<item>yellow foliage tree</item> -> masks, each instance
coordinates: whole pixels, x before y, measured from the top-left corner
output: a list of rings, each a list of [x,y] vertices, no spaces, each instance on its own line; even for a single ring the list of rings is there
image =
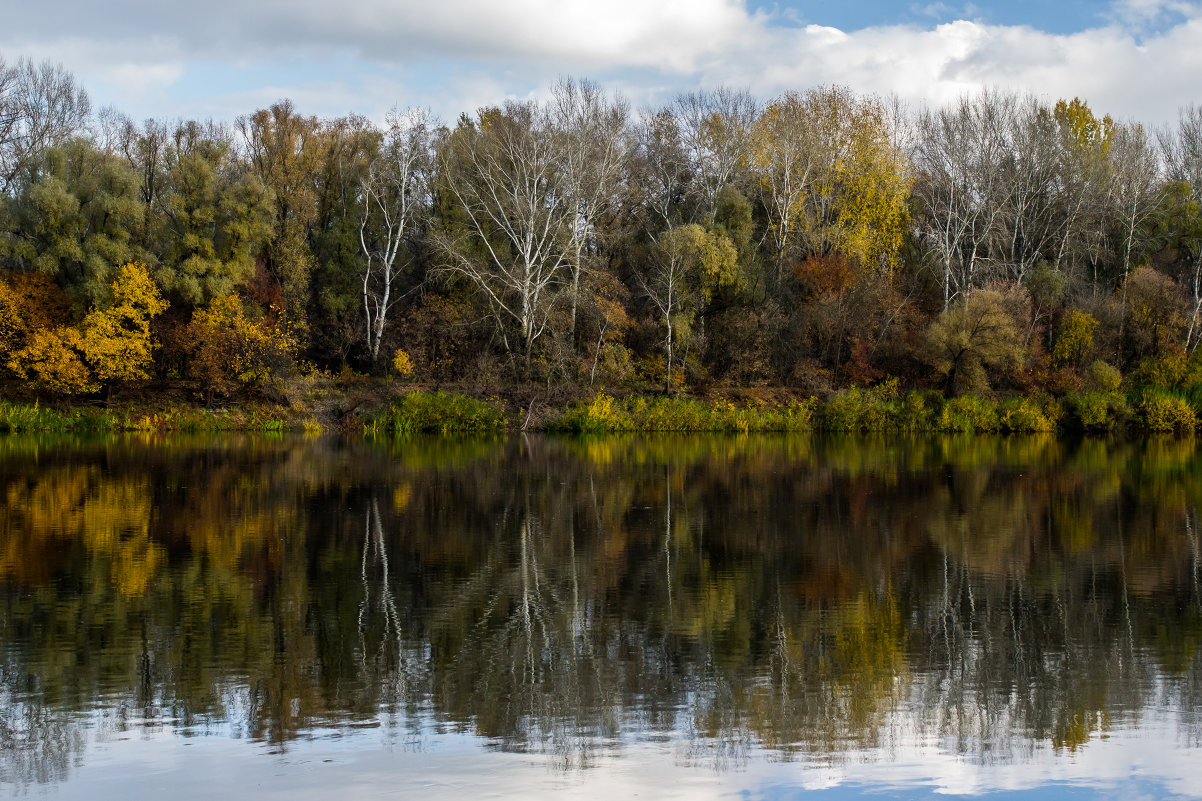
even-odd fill
[[[168,304],[161,296],[145,265],[131,263],[121,267],[111,285],[112,303],[108,308],[91,310],[81,325],[82,349],[97,381],[107,384],[114,382],[138,380],[148,378],[154,344],[150,329],[151,320],[166,309]]]
[[[1059,327],[1052,355],[1057,364],[1079,366],[1084,365],[1092,355],[1094,344],[1093,340],[1094,334],[1099,325],[1098,320],[1091,315],[1078,309],[1072,309],[1064,318]]]
[[[891,270],[897,266],[907,220],[907,201],[912,181],[905,156],[892,140],[893,123],[886,107],[874,98],[857,96],[844,87],[821,87],[802,94],[790,92],[774,100],[761,116],[754,130],[751,163],[759,178],[769,216],[769,226],[779,262],[840,254],[862,269]]]
[[[194,344],[190,366],[191,375],[201,382],[210,401],[214,394],[228,394],[241,386],[264,385],[281,372],[293,367],[299,345],[298,337],[288,324],[265,318],[256,319],[248,315],[246,307],[235,294],[213,300],[209,307],[195,310],[189,327]]]
[[[18,346],[24,331],[25,325],[19,302],[15,293],[6,281],[0,280],[0,364],[6,364]]]
[[[110,300],[104,309],[92,309],[78,326],[54,325],[46,314],[30,308],[30,299],[47,292],[34,281],[24,294],[6,284],[0,291],[0,313],[4,313],[5,323],[0,324],[0,348],[7,349],[7,366],[16,375],[52,392],[64,394],[89,393],[116,382],[147,378],[154,345],[149,322],[167,307],[144,264],[131,263],[120,267],[110,287]]]
[[[27,344],[10,359],[9,368],[20,378],[31,381],[36,387],[60,394],[74,394],[95,392],[100,389],[83,358],[83,340],[77,328],[63,327],[38,329],[29,336]]]

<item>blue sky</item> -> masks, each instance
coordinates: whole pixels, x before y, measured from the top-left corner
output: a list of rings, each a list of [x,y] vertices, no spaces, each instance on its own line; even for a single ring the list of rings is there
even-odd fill
[[[839,82],[865,93],[896,94],[909,103],[940,104],[988,86],[1032,93],[1049,101],[1081,95],[1100,111],[1157,125],[1170,121],[1182,105],[1202,102],[1202,0],[1099,0],[942,2],[865,0],[605,0],[208,0],[204,3],[173,3],[160,0],[45,0],[39,3],[10,0],[0,32],[0,56],[57,60],[76,73],[99,105],[111,105],[137,119],[151,116],[231,119],[287,96],[304,112],[332,116],[354,111],[379,120],[392,106],[426,106],[445,119],[508,98],[541,97],[560,76],[587,77],[623,94],[639,108],[666,103],[676,92],[725,84],[768,97],[785,90]]]

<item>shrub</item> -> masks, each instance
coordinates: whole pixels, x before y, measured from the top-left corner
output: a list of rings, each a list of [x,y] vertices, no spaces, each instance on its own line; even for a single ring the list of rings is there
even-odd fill
[[[977,396],[962,396],[948,400],[941,410],[935,425],[936,430],[950,432],[996,432],[999,426],[997,402]]]
[[[813,422],[815,400],[793,401],[783,406],[738,407],[726,401],[704,402],[682,398],[654,397],[640,397],[619,401],[606,394],[599,394],[590,401],[570,406],[551,427],[555,430],[588,433],[629,431],[680,432],[770,432],[810,430]]]
[[[187,330],[194,342],[188,372],[203,384],[211,402],[213,393],[229,394],[239,386],[264,386],[279,376],[294,369],[299,340],[289,325],[283,320],[248,315],[248,307],[235,294],[215,299],[207,308],[195,310]]]
[[[1157,390],[1146,390],[1139,399],[1137,406],[1142,424],[1146,430],[1154,432],[1173,432],[1192,433],[1196,424],[1195,413],[1186,400],[1174,394]]]
[[[1136,386],[1151,387],[1167,389],[1180,387],[1185,383],[1189,365],[1183,352],[1177,351],[1160,356],[1147,357],[1140,360],[1136,368],[1131,374],[1131,378]]]
[[[1086,432],[1108,431],[1112,430],[1129,416],[1128,406],[1122,394],[1113,391],[1107,392],[1095,390],[1069,395],[1066,399],[1069,420],[1077,427]]]
[[[1120,385],[1122,378],[1121,372],[1116,368],[1101,360],[1096,360],[1089,365],[1086,371],[1086,379],[1092,389],[1107,393],[1117,391]]]
[[[1099,324],[1098,320],[1088,313],[1074,309],[1064,317],[1058,329],[1052,356],[1056,363],[1062,365],[1082,365],[1094,350],[1093,335]]]
[[[1034,400],[1027,398],[1012,398],[1006,400],[998,407],[997,416],[999,427],[1004,431],[1019,433],[1047,432],[1055,429],[1055,421]]]
[[[392,366],[397,375],[403,377],[409,377],[413,372],[413,366],[412,361],[408,353],[402,349],[398,349],[394,355],[392,362]]]
[[[931,325],[928,331],[928,343],[933,366],[944,379],[949,394],[989,391],[989,377],[1010,372],[1018,368],[1023,360],[1023,341],[1019,324],[1012,312],[1006,294],[993,290],[978,290],[944,311]]]

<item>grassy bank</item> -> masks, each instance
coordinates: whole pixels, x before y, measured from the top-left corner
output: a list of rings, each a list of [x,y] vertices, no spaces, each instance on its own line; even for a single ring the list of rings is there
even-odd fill
[[[680,398],[632,397],[620,400],[604,395],[571,405],[548,423],[551,430],[580,433],[636,431],[722,431],[759,432],[811,430],[833,432],[929,432],[1026,433],[1058,431],[1101,432],[1129,430],[1135,432],[1192,434],[1202,414],[1202,393],[1191,395],[1164,390],[1145,389],[1126,394],[1118,392],[1080,392],[1057,398],[1047,396],[996,398],[965,396],[948,399],[938,392],[900,391],[888,384],[867,389],[851,388],[819,400],[814,398],[772,404],[754,403],[738,407],[727,401],[702,401]]]
[[[208,409],[188,406],[161,408],[139,405],[125,405],[110,407],[70,407],[62,409],[33,404],[25,404],[0,401],[0,432],[110,432],[173,431],[186,432],[320,430],[321,426],[310,418],[306,419],[285,408],[265,406],[250,406],[225,409]]]
[[[847,389],[822,399],[790,397],[787,393],[756,397],[700,399],[649,395],[542,398],[536,388],[510,388],[505,399],[442,391],[399,391],[396,386],[383,383],[365,392],[363,387],[327,387],[318,392],[299,393],[288,404],[235,406],[212,410],[184,403],[174,405],[137,403],[107,407],[83,406],[56,408],[34,403],[0,402],[0,432],[238,431],[333,430],[373,435],[448,434],[484,434],[521,429],[584,434],[614,432],[940,432],[1025,433],[1050,431],[1192,433],[1202,418],[1202,393],[1145,388],[1128,392],[1087,391],[1065,395],[998,398],[963,396],[949,399],[937,392],[901,391],[893,384]]]

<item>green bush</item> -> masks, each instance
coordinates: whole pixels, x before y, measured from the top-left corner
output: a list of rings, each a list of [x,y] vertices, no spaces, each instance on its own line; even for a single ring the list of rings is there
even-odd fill
[[[1116,368],[1101,360],[1096,360],[1087,367],[1086,378],[1088,383],[1092,389],[1108,393],[1118,390],[1122,379],[1121,372]]]
[[[1068,395],[1065,400],[1070,423],[1081,430],[1089,432],[1108,431],[1125,422],[1130,415],[1129,407],[1123,394],[1113,391],[1100,391],[1094,390]]]
[[[821,413],[822,425],[826,430],[847,432],[862,431],[881,431],[891,427],[892,410],[884,393],[870,389],[864,389],[853,387],[829,396],[823,404]]]

